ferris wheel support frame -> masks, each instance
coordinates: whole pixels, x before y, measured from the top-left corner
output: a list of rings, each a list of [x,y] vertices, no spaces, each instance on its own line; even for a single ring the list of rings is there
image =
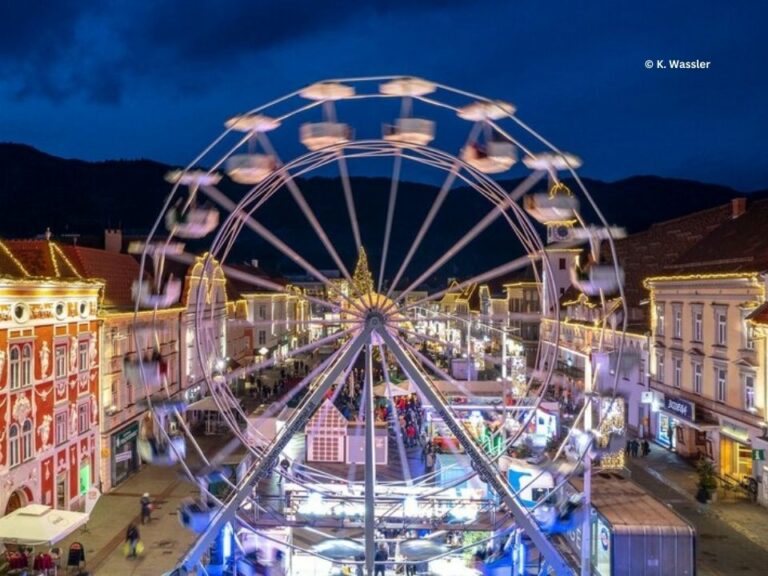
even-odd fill
[[[180,562],[181,566],[188,571],[194,570],[203,555],[225,525],[235,519],[239,508],[250,495],[252,487],[271,471],[282,450],[286,447],[296,432],[304,428],[321,403],[326,393],[370,338],[374,327],[368,321],[359,334],[354,337],[329,370],[321,375],[317,385],[300,410],[295,413],[243,480],[241,487],[224,506],[217,511],[206,530],[200,536]]]
[[[468,434],[465,428],[455,417],[445,404],[440,396],[418,368],[411,357],[394,337],[385,329],[375,329],[389,349],[394,354],[401,366],[433,407],[440,415],[447,426],[457,439],[478,470],[481,476],[505,502],[517,523],[521,527],[544,556],[549,564],[559,576],[573,575],[572,569],[552,543],[543,533],[528,511],[520,505],[508,484],[488,460]]]

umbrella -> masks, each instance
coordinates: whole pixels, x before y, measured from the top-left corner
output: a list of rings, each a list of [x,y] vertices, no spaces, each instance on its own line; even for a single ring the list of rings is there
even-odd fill
[[[32,504],[16,510],[0,519],[0,542],[31,546],[52,545],[66,537],[87,522],[89,517],[87,514],[65,510],[52,509],[49,505]]]
[[[387,398],[391,392],[391,397],[411,395],[411,392],[394,384],[389,384],[389,393],[387,392],[387,383],[382,383],[373,387],[373,391],[375,396],[383,397]]]
[[[446,546],[427,539],[411,539],[402,541],[399,546],[401,555],[410,561],[426,561],[449,551]]]
[[[356,558],[365,554],[364,546],[359,542],[351,539],[341,538],[343,539],[330,539],[313,546],[313,550],[319,554],[333,560],[342,560],[350,558]]]

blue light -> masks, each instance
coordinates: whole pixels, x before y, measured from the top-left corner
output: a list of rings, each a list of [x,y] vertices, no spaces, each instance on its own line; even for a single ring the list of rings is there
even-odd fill
[[[225,564],[232,555],[232,550],[233,530],[231,524],[227,523],[222,530],[222,555]]]

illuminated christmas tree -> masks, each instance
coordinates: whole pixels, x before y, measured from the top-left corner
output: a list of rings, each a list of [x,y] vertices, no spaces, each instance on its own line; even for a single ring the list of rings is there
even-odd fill
[[[358,260],[353,275],[353,292],[359,296],[374,292],[374,286],[372,274],[370,270],[365,249],[361,246]]]

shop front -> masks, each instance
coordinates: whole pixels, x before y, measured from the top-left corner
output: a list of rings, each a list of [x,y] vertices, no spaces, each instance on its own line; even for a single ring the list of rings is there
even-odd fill
[[[137,446],[137,442],[139,430],[139,424],[137,420],[111,435],[111,466],[112,488],[126,479],[132,474],[138,471],[139,467],[139,459]]]
[[[696,420],[696,405],[692,402],[683,399],[670,396],[666,396],[658,412],[656,422],[656,441],[664,446],[686,458],[694,458],[702,454],[712,457],[712,443],[707,431],[714,427]]]
[[[753,450],[750,432],[748,426],[721,417],[720,433],[719,474],[724,477],[738,483],[742,483],[753,476]]]

